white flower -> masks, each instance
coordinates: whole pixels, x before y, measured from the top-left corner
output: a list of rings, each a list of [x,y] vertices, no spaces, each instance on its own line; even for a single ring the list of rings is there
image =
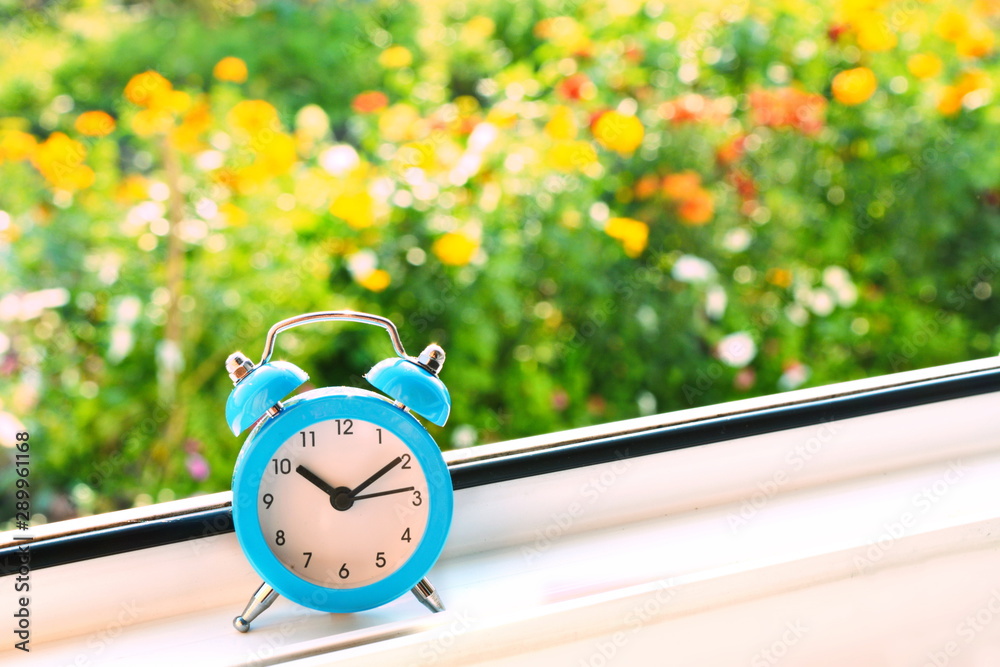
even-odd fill
[[[321,167],[332,175],[337,176],[343,175],[355,168],[360,164],[360,159],[358,154],[352,146],[344,144],[340,144],[331,147],[322,152],[319,157],[318,161]]]
[[[724,289],[718,285],[713,285],[708,290],[706,295],[705,310],[707,316],[711,319],[717,321],[724,315],[727,305],[727,295]]]
[[[684,254],[675,263],[672,270],[672,276],[677,280],[681,282],[692,283],[698,283],[707,282],[715,278],[717,274],[715,267],[706,260],[696,256]]]
[[[716,356],[725,364],[734,368],[743,368],[755,358],[757,351],[756,345],[750,335],[744,332],[738,332],[724,337],[718,344],[716,348]]]

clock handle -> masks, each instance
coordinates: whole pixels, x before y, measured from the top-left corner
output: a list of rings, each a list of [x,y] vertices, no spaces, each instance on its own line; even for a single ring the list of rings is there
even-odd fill
[[[397,328],[389,319],[371,314],[348,310],[339,311],[324,311],[302,314],[278,322],[271,327],[266,337],[263,355],[259,365],[269,362],[274,350],[275,339],[280,332],[294,327],[313,322],[334,321],[347,321],[374,325],[381,327],[387,331],[390,337],[394,348],[399,357],[408,358],[401,341]]]

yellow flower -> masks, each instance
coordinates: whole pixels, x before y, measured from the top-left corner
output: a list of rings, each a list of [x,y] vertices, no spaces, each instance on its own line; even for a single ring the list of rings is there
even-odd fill
[[[367,289],[374,292],[380,292],[386,289],[391,284],[391,278],[389,273],[381,269],[376,269],[357,279],[358,284]]]
[[[247,224],[249,217],[246,211],[235,204],[231,202],[226,202],[221,205],[218,210],[219,219],[227,226],[232,227],[242,227]]]
[[[422,141],[424,142],[410,142],[400,147],[396,154],[396,159],[400,170],[403,171],[410,168],[418,168],[426,171],[433,168],[437,163],[434,146],[431,142]]]
[[[262,100],[243,100],[234,106],[227,115],[227,120],[229,124],[248,134],[252,138],[258,135],[265,130],[276,131],[280,129],[280,122],[277,111],[271,104]]]
[[[295,120],[295,124],[298,134],[303,137],[310,140],[318,140],[324,138],[328,133],[330,129],[330,122],[329,117],[325,111],[317,105],[310,104],[303,107],[296,113]]]
[[[153,69],[132,77],[126,86],[124,94],[129,101],[139,106],[148,107],[157,106],[172,90],[172,84],[165,78]]]
[[[83,113],[77,117],[74,125],[77,131],[84,135],[89,136],[100,137],[108,135],[115,129],[116,125],[115,120],[110,115],[103,111],[89,111]]]
[[[495,30],[495,23],[491,18],[479,15],[472,18],[462,27],[461,34],[462,40],[470,44],[479,45],[492,36]]]
[[[400,45],[395,45],[384,50],[378,57],[378,63],[385,68],[390,69],[396,69],[406,67],[412,63],[413,59],[411,52],[405,47]]]
[[[639,119],[634,116],[623,114],[617,111],[609,111],[602,114],[593,125],[593,134],[597,141],[604,147],[622,154],[629,154],[635,151],[640,145],[644,136],[644,129]]]
[[[152,109],[142,109],[135,114],[132,118],[131,123],[132,130],[138,135],[144,137],[159,133],[168,132],[173,125],[173,119],[170,113],[164,111]]]
[[[937,106],[939,112],[945,115],[954,115],[960,111],[966,96],[977,91],[986,89],[990,87],[990,78],[983,70],[973,69],[965,72],[959,80],[953,85],[947,86],[941,91]]]
[[[989,55],[993,50],[995,42],[994,32],[985,23],[977,22],[970,26],[967,32],[956,41],[956,49],[960,56],[971,58],[980,58]]]
[[[921,79],[927,79],[938,75],[941,71],[943,67],[943,63],[939,57],[933,54],[925,53],[918,53],[913,55],[908,59],[907,64],[909,70],[914,77]]]
[[[890,50],[897,45],[896,35],[890,30],[887,22],[883,16],[876,12],[867,12],[856,19],[854,23],[858,45],[861,49],[871,52],[878,52]]]
[[[624,217],[615,217],[608,220],[605,227],[605,231],[609,236],[622,242],[626,254],[631,257],[638,257],[647,247],[649,229],[648,225],[641,221]]]
[[[247,80],[248,72],[246,64],[242,59],[233,56],[229,56],[222,59],[216,64],[213,70],[213,75],[217,80],[238,83],[242,83]]]
[[[578,130],[578,126],[572,110],[566,106],[559,105],[553,108],[551,117],[544,129],[547,134],[554,139],[561,140],[568,140],[576,137]]]
[[[970,22],[968,18],[963,12],[953,9],[949,9],[942,13],[935,26],[936,33],[944,40],[952,42],[956,42],[968,34]]]
[[[378,118],[379,133],[388,141],[397,142],[414,138],[416,134],[416,127],[420,120],[420,115],[416,108],[406,103],[397,103],[386,109]]]
[[[855,105],[863,103],[873,95],[877,87],[877,81],[873,72],[865,66],[842,71],[835,76],[832,82],[832,93],[834,98],[841,103],[847,105]]]
[[[577,170],[582,170],[598,161],[597,151],[589,141],[573,140],[556,142],[546,154],[546,162],[552,168],[560,171],[569,172]]]
[[[477,242],[462,232],[451,232],[440,237],[432,244],[432,252],[439,258],[442,263],[453,266],[463,266],[469,263],[477,252],[479,246]]]
[[[12,161],[18,161],[30,158],[34,153],[38,145],[35,137],[31,134],[17,130],[9,130],[4,132],[0,133],[0,158]]]
[[[31,161],[54,188],[71,191],[86,188],[93,184],[95,177],[93,170],[83,163],[86,156],[86,151],[83,145],[60,132],[55,132],[44,142],[38,146]]]
[[[331,214],[346,221],[352,227],[356,229],[371,227],[375,223],[374,206],[374,199],[365,191],[351,193],[344,193],[337,196],[331,205],[330,210]]]
[[[119,184],[116,191],[116,198],[121,201],[128,202],[140,201],[148,197],[148,189],[146,179],[140,175],[134,174],[128,176],[123,180]]]
[[[268,137],[266,141],[261,141],[257,147],[257,155],[253,163],[258,165],[270,176],[277,176],[288,172],[297,160],[296,144],[293,138],[286,133],[280,132]]]

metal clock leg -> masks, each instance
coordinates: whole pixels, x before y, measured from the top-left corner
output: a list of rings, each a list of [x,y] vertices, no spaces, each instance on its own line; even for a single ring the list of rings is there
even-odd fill
[[[442,612],[445,608],[441,600],[434,587],[427,578],[423,578],[411,591],[420,602],[431,611],[435,613]]]
[[[250,623],[268,608],[277,599],[278,594],[272,587],[264,582],[256,591],[247,604],[241,615],[236,617],[233,621],[234,627],[239,631],[245,633],[250,629]]]

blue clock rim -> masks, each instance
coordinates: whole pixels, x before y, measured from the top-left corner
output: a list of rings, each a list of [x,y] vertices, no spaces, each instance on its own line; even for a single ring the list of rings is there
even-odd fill
[[[449,471],[433,438],[414,417],[378,394],[354,388],[327,388],[310,391],[289,400],[278,417],[265,420],[250,434],[238,458],[233,477],[233,521],[238,541],[250,564],[260,577],[282,596],[306,607],[329,612],[351,612],[367,610],[383,605],[407,593],[425,576],[439,558],[450,530],[453,511],[453,490]],[[405,563],[386,578],[368,585],[349,589],[327,588],[300,578],[281,563],[268,547],[260,526],[257,501],[261,478],[270,459],[281,444],[308,425],[338,417],[359,419],[375,423],[393,432],[406,443],[422,468],[427,479],[429,500],[427,525],[420,543]]]

